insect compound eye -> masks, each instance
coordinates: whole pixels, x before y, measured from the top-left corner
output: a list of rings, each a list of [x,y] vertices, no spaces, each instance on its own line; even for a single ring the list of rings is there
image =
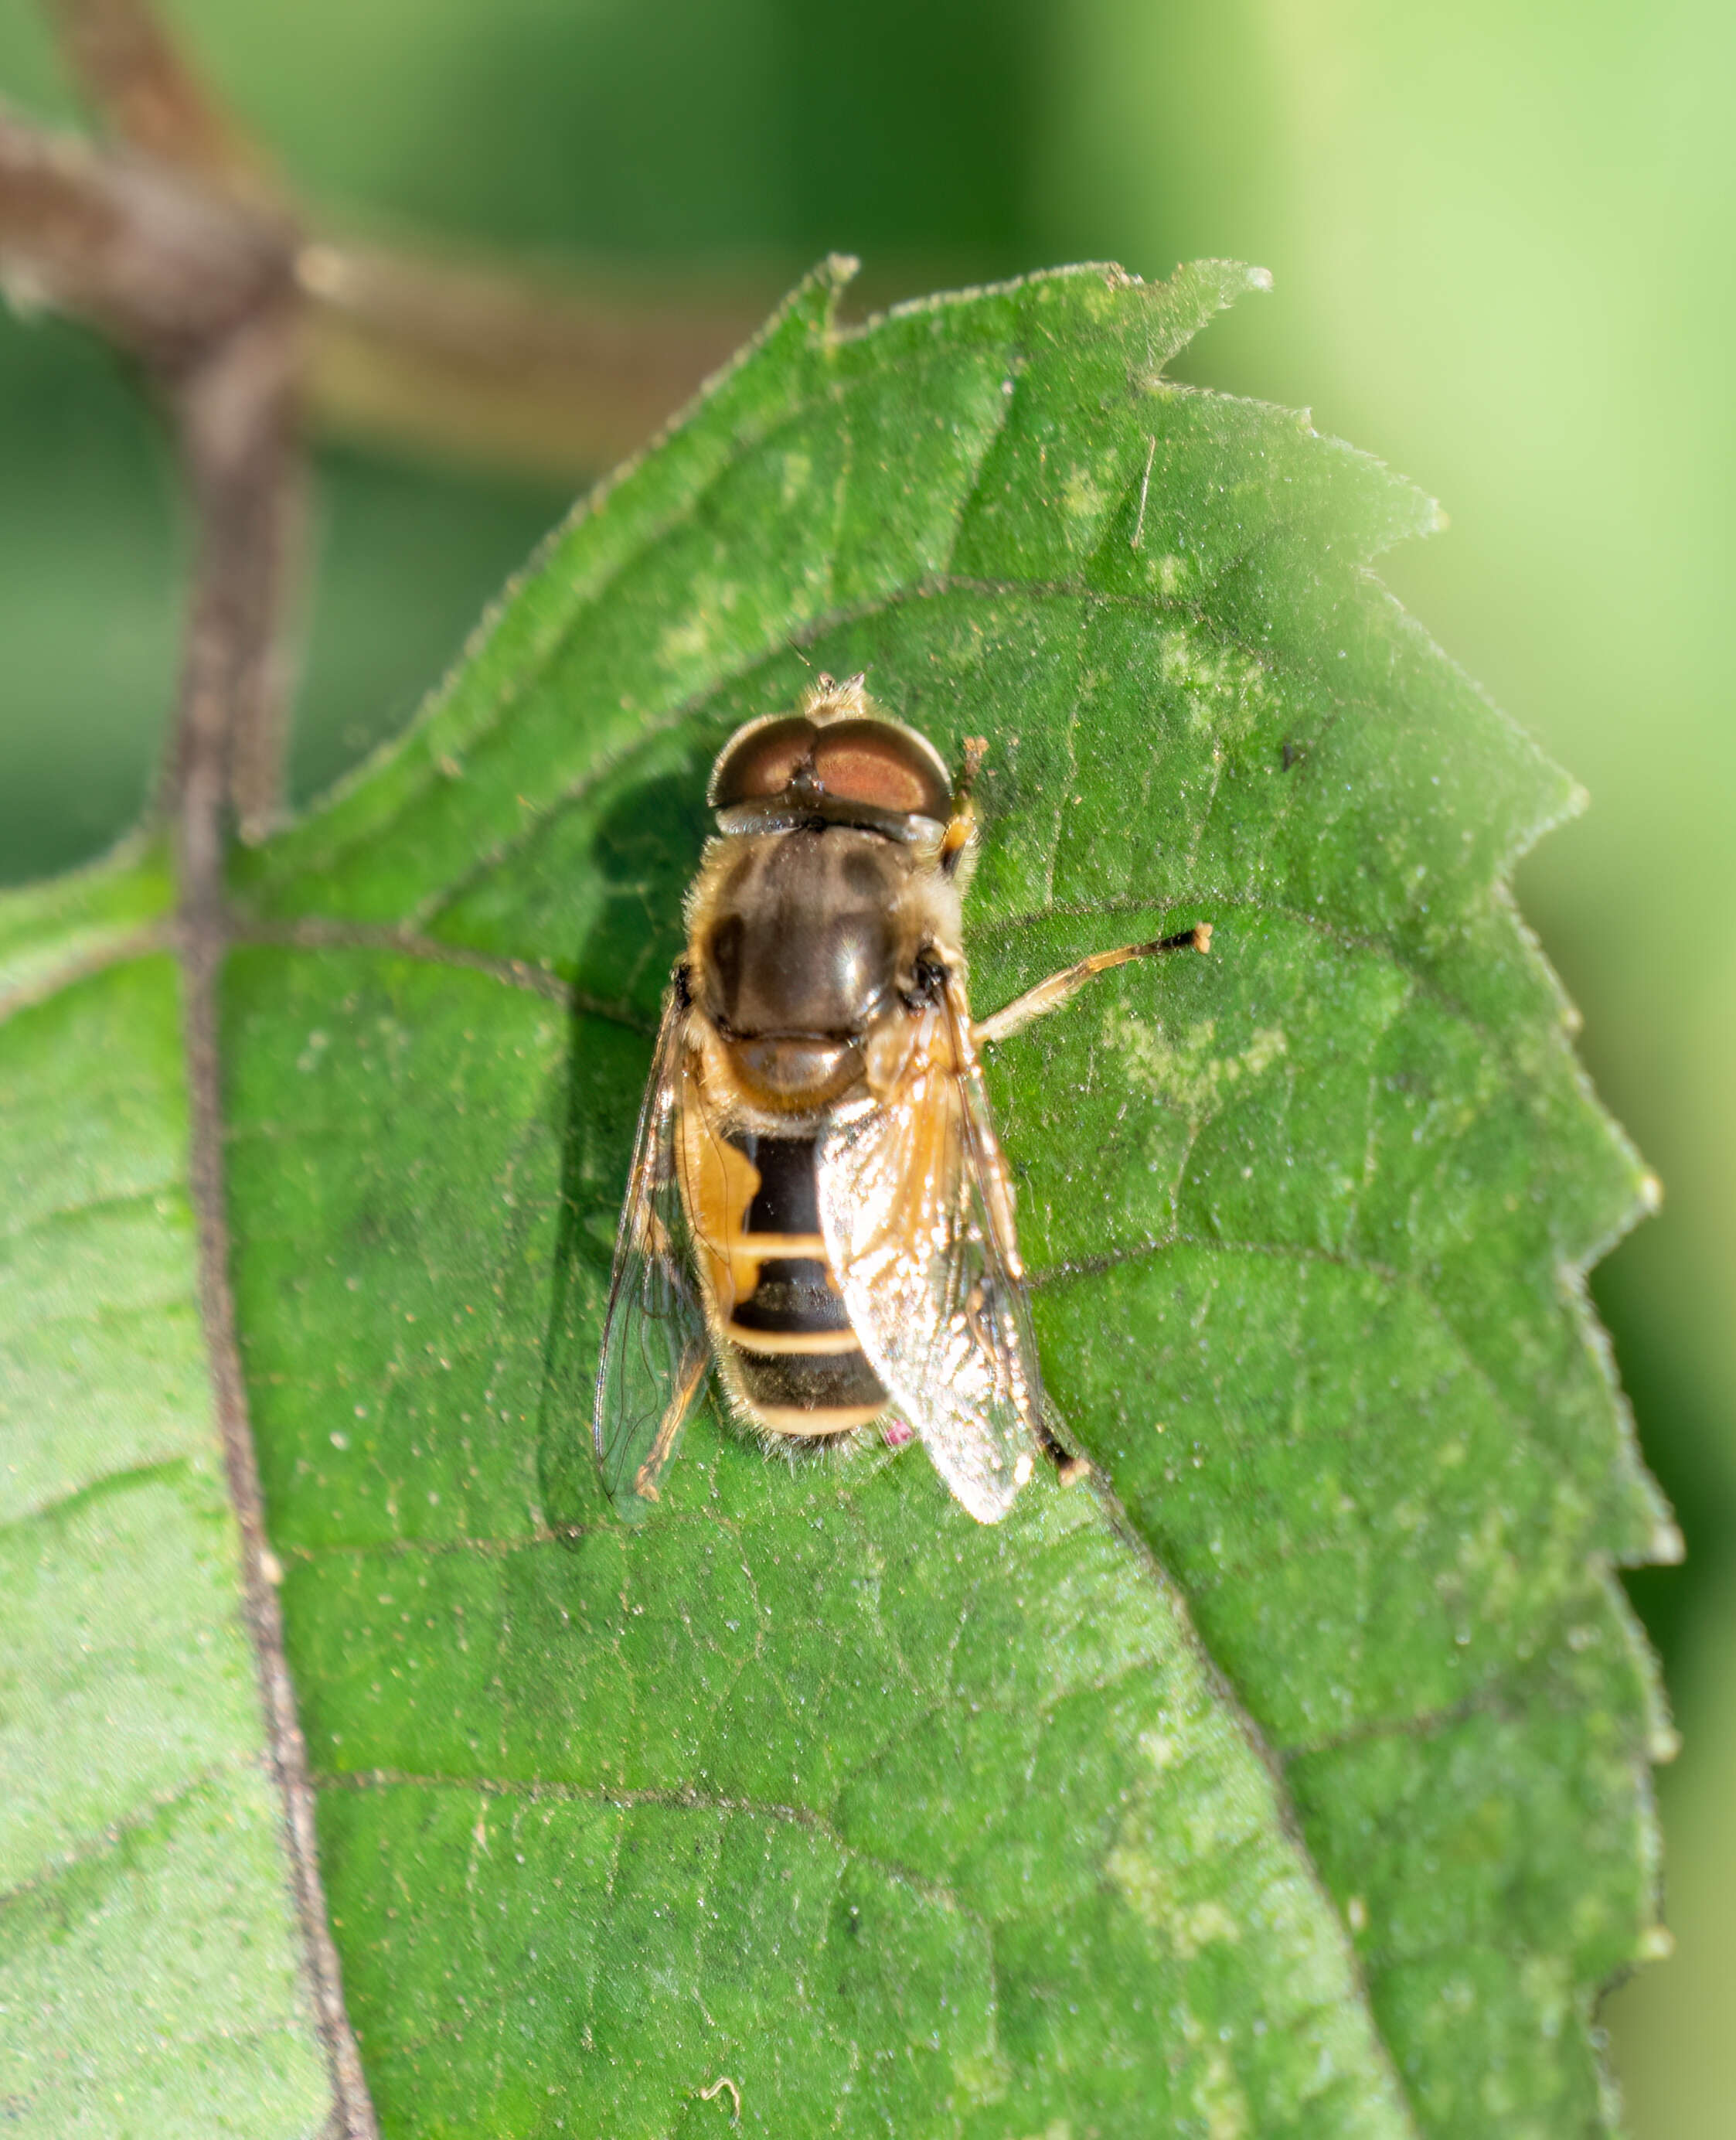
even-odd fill
[[[787,796],[813,803],[826,816],[857,808],[881,816],[900,817],[918,815],[944,823],[950,815],[951,785],[944,764],[926,739],[899,724],[868,714],[817,720],[800,714],[763,719],[739,731],[722,752],[714,769],[709,795],[713,807],[720,811]]]
[[[939,757],[921,737],[889,722],[871,719],[845,719],[821,728],[816,737],[813,756],[815,784],[829,797],[900,814],[919,814],[944,822],[950,812],[950,782]]]
[[[792,715],[756,722],[738,732],[718,757],[711,778],[709,799],[714,808],[725,809],[746,802],[764,800],[782,794],[792,783],[799,769],[808,762],[817,734],[812,724],[802,716]]]

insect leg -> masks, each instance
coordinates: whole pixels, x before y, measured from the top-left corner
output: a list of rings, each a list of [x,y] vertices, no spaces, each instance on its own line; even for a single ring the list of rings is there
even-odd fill
[[[998,1012],[975,1023],[973,1036],[979,1044],[1005,1039],[1038,1018],[1062,1006],[1096,974],[1142,957],[1189,949],[1204,954],[1209,950],[1213,925],[1204,922],[1171,936],[1094,954],[1039,982]]]
[[[1089,1476],[1092,1469],[1089,1459],[1068,1449],[1054,1430],[1046,1402],[1044,1416],[1037,1422],[1037,1438],[1042,1454],[1054,1466],[1060,1485],[1070,1486]]]
[[[643,1498],[653,1500],[661,1499],[656,1482],[674,1448],[674,1442],[698,1393],[709,1362],[704,1347],[695,1346],[689,1350],[676,1386],[662,1418],[650,1452],[635,1473],[633,1490]]]

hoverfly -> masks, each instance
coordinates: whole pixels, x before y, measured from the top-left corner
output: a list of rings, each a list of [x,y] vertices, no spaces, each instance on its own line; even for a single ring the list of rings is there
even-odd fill
[[[874,709],[858,676],[840,684],[821,675],[794,715],[768,716],[739,729],[716,759],[707,796],[718,823],[685,901],[687,947],[667,992],[618,1234],[595,1401],[594,1433],[606,1490],[625,1514],[650,1499],[711,1367],[735,1416],[770,1441],[833,1441],[880,1421],[889,1442],[919,1438],[953,1495],[982,1523],[1002,1519],[1042,1451],[1070,1476],[1087,1468],[1066,1451],[1048,1421],[1015,1234],[1013,1192],[990,1119],[978,1051],[1063,1004],[1096,973],[1151,953],[1209,947],[1210,925],[1095,955],[1047,978],[987,1019],[973,1023],[967,999],[960,907],[975,855],[971,788],[987,745],[972,739],[956,785],[926,739]]]

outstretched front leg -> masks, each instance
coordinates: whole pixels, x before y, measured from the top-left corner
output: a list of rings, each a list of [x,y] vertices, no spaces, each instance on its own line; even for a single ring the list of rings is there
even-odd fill
[[[1095,975],[1135,960],[1159,954],[1191,949],[1202,954],[1209,952],[1213,925],[1205,921],[1170,936],[1094,954],[1045,979],[987,1018],[972,1023],[971,1043],[977,1046],[1005,1038],[1067,1002]],[[1037,1424],[1037,1441],[1064,1485],[1088,1475],[1091,1468],[1089,1460],[1069,1450],[1046,1416]]]
[[[1135,960],[1160,954],[1191,949],[1203,955],[1209,951],[1213,924],[1205,921],[1170,936],[1094,954],[1041,981],[996,1013],[974,1023],[972,1036],[979,1045],[1001,1041],[1067,1002],[1095,975]]]

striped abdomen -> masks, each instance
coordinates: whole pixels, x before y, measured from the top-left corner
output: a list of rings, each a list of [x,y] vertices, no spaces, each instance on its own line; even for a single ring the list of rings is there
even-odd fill
[[[885,1408],[886,1394],[861,1351],[840,1293],[831,1279],[819,1222],[816,1140],[811,1137],[774,1138],[739,1131],[731,1137],[715,1171],[728,1185],[703,1214],[692,1214],[706,1256],[727,1379],[761,1425],[786,1435],[826,1436],[866,1425]]]

